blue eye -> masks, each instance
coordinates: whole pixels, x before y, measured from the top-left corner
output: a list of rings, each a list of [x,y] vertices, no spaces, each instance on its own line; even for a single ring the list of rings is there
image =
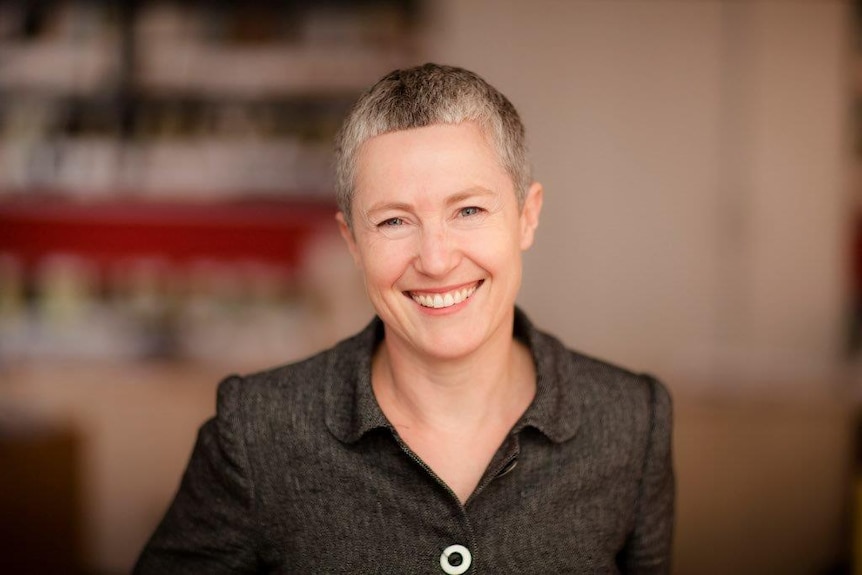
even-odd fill
[[[404,223],[403,219],[397,217],[393,217],[385,220],[378,224],[378,227],[394,227],[403,225]]]
[[[473,206],[469,206],[471,207],[466,207],[461,209],[459,213],[462,217],[472,216],[480,213],[480,208]]]

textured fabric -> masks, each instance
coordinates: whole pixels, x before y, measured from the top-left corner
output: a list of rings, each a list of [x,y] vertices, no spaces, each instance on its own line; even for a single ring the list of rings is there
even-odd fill
[[[534,400],[498,450],[475,491],[464,505],[400,439],[374,399],[370,381],[371,354],[383,336],[383,324],[376,318],[363,332],[305,361],[251,376],[227,378],[219,387],[216,417],[204,424],[176,497],[134,568],[136,574],[223,573],[441,574],[441,552],[452,544],[464,545],[473,555],[467,574],[668,573],[673,520],[674,486],[671,458],[671,401],[663,385],[648,376],[637,375],[568,350],[557,339],[537,331],[520,311],[516,312],[515,335],[530,346],[537,368],[537,391]]]

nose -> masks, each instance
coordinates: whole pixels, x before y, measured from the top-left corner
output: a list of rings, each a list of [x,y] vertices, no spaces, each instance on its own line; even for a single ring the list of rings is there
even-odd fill
[[[419,244],[415,261],[415,267],[422,273],[429,276],[442,277],[457,266],[460,256],[460,252],[444,225],[423,226],[419,239]]]

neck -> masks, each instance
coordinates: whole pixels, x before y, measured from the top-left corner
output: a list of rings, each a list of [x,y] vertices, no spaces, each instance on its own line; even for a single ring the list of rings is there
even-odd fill
[[[375,393],[383,411],[396,426],[419,426],[429,429],[460,431],[485,425],[489,419],[517,419],[535,395],[535,376],[531,357],[527,348],[513,338],[510,330],[506,333],[499,334],[469,356],[447,359],[420,357],[400,347],[397,341],[386,338],[375,355],[373,363],[372,382]]]

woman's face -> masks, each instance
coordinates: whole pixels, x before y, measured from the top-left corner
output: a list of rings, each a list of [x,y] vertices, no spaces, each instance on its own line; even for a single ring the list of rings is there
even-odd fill
[[[531,246],[542,201],[542,188],[536,183],[530,188],[523,209],[519,209],[512,181],[478,126],[472,123],[437,125],[386,134],[367,140],[358,153],[351,233],[340,214],[339,219],[343,235],[364,277],[366,289],[374,308],[386,326],[387,346],[431,358],[452,359],[468,356],[494,338],[511,338],[512,311],[521,280],[521,252]]]

